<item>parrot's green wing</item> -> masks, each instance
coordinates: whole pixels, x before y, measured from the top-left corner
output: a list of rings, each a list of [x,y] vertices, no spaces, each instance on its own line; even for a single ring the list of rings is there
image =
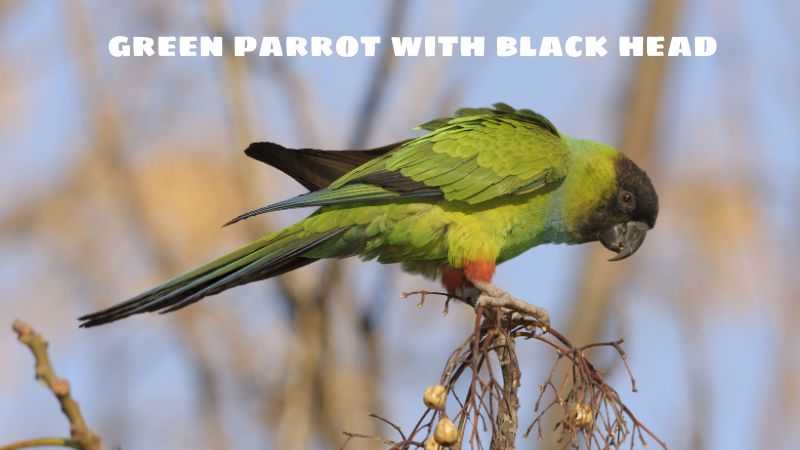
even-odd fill
[[[430,130],[430,134],[412,140],[395,150],[357,168],[331,184],[330,189],[338,189],[357,182],[370,184],[401,192],[407,192],[435,188],[447,200],[475,204],[505,195],[526,193],[564,178],[568,163],[568,151],[557,130],[545,117],[528,110],[516,110],[505,104],[496,104],[493,109],[460,109],[454,118],[439,119],[423,124],[420,128]]]
[[[438,119],[419,126],[431,133],[407,141],[395,149],[363,164],[331,183],[328,188],[306,194],[244,214],[234,219],[230,223],[258,214],[282,209],[359,202],[386,202],[408,197],[442,199],[476,204],[507,195],[525,194],[559,181],[566,175],[569,159],[568,149],[553,124],[541,115],[529,110],[517,110],[500,102],[492,108],[469,108],[458,110],[455,117]]]

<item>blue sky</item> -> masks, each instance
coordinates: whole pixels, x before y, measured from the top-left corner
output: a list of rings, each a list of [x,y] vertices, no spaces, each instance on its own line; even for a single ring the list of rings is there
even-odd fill
[[[542,112],[567,134],[615,143],[623,126],[623,96],[636,60],[614,56],[616,36],[640,34],[642,5],[634,1],[588,2],[499,2],[490,6],[471,0],[442,2],[412,1],[402,29],[404,35],[484,35],[488,44],[485,58],[409,58],[398,61],[368,143],[378,145],[410,136],[413,127],[439,114],[443,96],[453,95],[457,106],[481,106],[501,101]],[[712,35],[718,40],[718,54],[707,58],[672,58],[654,158],[655,185],[675,185],[710,174],[722,180],[740,174],[751,181],[751,192],[763,213],[763,228],[775,238],[792,235],[777,258],[788,258],[797,241],[798,110],[798,53],[791,43],[800,8],[791,4],[742,0],[731,3],[687,1],[677,35]],[[51,187],[80,156],[80,143],[88,140],[77,72],[63,35],[62,11],[49,2],[30,2],[3,25],[2,61],[30,68],[10,114],[11,126],[0,125],[0,189],[0,214],[7,213]],[[127,150],[133,165],[153,156],[136,150],[188,133],[202,140],[204,122],[213,130],[226,127],[218,93],[219,60],[192,58],[112,59],[104,49],[111,35],[153,35],[152,22],[133,5],[90,2],[102,83],[112,97],[126,92],[120,75],[132,70],[150,79],[149,88],[131,107],[150,113],[150,118],[126,127]],[[770,384],[775,374],[779,300],[728,291],[737,307],[710,306],[697,329],[705,338],[709,385],[708,448],[757,449],[767,403],[754,387]],[[631,361],[641,392],[632,395],[623,372],[613,373],[614,384],[638,416],[676,448],[686,448],[691,390],[684,348],[687,344],[682,312],[660,288],[644,279],[617,299]],[[110,401],[92,393],[92,386],[104,382],[96,364],[121,349],[132,350],[123,364],[133,386],[131,414],[144,414],[150,404],[167,394],[181,413],[193,408],[184,360],[172,357],[180,343],[167,331],[169,318],[159,317],[157,326],[140,321],[136,337],[124,325],[91,335],[59,327],[53,317],[41,321],[67,337],[68,347],[53,353],[57,368],[71,380],[91,418],[93,405],[106,405]],[[300,132],[288,110],[288,98],[269,71],[252,79],[250,105],[257,113],[257,140],[272,140],[291,146],[345,147],[353,130],[365,87],[379,58],[306,58],[285,61],[307,86],[319,129],[316,143]],[[423,377],[418,369],[387,373],[383,396],[414,400],[393,402],[388,414],[408,425],[419,411],[416,398],[428,379],[438,377],[439,365],[470,321],[467,314],[457,313],[441,320],[435,307],[418,310],[390,298],[383,334],[389,352],[434,368]],[[230,27],[236,34],[262,36],[269,24],[281,24],[273,32],[290,35],[380,35],[388,2],[330,2],[309,0],[292,4],[274,19],[276,4],[233,0]],[[507,290],[549,308],[556,324],[567,320],[583,248],[550,246],[534,249],[499,268],[496,282]],[[28,356],[12,342],[0,346],[17,363],[0,372],[0,443],[64,427],[46,392],[28,381]],[[496,35],[602,35],[608,37],[610,54],[603,58],[500,58],[490,55]],[[46,314],[47,305],[19,305],[10,299],[20,297],[43,261],[53,260],[30,236],[0,246],[0,317]],[[161,28],[175,35],[204,34],[201,8],[194,2],[174,2]],[[669,249],[676,234],[654,232],[644,250]],[[681,265],[680,256],[644,255],[645,272],[653,273],[664,260]],[[122,444],[124,448],[154,448],[158,443],[141,436]],[[681,224],[683,210],[663,211],[661,224]],[[197,89],[172,92],[170,82],[183,77]],[[399,292],[420,281],[406,277],[393,281],[392,290]],[[523,411],[537,384],[523,380]],[[532,360],[527,373],[533,381],[543,369]],[[284,193],[302,192],[298,186],[279,180]],[[230,429],[249,433],[234,413]],[[289,212],[275,220],[285,223],[305,213]],[[436,83],[435,98],[427,97],[426,83]],[[361,274],[377,274],[376,266],[368,263]],[[236,306],[247,321],[248,301]],[[166,117],[167,105],[185,113]],[[222,141],[220,152],[240,152]],[[793,448],[788,431],[781,448]],[[165,424],[138,417],[158,429]],[[726,305],[725,300],[709,299],[712,305]],[[247,448],[259,448],[258,442],[245,442]]]

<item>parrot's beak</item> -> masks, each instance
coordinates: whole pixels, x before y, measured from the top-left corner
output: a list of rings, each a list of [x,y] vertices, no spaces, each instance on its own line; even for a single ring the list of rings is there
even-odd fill
[[[599,234],[599,239],[604,246],[608,249],[618,253],[608,261],[618,261],[626,258],[636,252],[643,242],[650,227],[645,222],[632,221],[615,225],[607,229]]]

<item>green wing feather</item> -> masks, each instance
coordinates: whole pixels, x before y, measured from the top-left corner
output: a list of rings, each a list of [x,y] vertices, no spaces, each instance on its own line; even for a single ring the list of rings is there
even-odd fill
[[[372,202],[380,200],[393,200],[406,197],[441,197],[440,192],[434,189],[422,189],[406,192],[395,192],[375,185],[360,183],[352,183],[337,189],[324,189],[304,194],[276,203],[242,214],[228,221],[224,226],[230,225],[253,216],[274,211],[304,207],[354,203]]]
[[[357,168],[332,183],[330,189],[334,190],[359,181],[368,182],[375,173],[399,173],[411,180],[439,190],[445,199],[476,204],[509,194],[527,193],[561,179],[566,175],[569,153],[556,128],[544,117],[529,110],[516,110],[507,105],[499,103],[492,108],[464,109],[457,111],[456,117],[434,120],[419,127],[432,133],[409,141],[396,149]]]
[[[557,129],[544,117],[530,110],[517,110],[500,102],[491,108],[466,108],[458,110],[455,117],[438,119],[419,126],[431,133],[406,141],[396,148],[365,163],[347,173],[323,189],[246,213],[234,219],[229,224],[255,215],[282,209],[350,203],[385,203],[408,197],[421,197],[477,204],[507,195],[526,194],[562,179],[566,174],[569,161],[569,152]]]

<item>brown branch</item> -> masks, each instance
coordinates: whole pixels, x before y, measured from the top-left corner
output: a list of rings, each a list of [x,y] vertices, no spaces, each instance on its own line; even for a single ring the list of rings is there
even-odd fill
[[[84,450],[103,450],[101,438],[88,427],[82,415],[78,404],[71,395],[70,386],[67,380],[61,378],[55,373],[47,353],[48,344],[43,336],[33,330],[31,326],[17,319],[13,324],[12,328],[17,335],[19,340],[29,348],[35,359],[35,371],[36,379],[44,384],[56,397],[60,404],[62,411],[70,423],[71,438],[45,438],[22,441],[0,448],[0,450],[8,450],[36,446],[57,445]]]
[[[517,438],[519,401],[517,392],[521,378],[517,357],[515,339],[521,338],[545,343],[555,351],[556,357],[545,381],[539,385],[539,394],[533,409],[537,414],[525,433],[525,438],[536,428],[538,438],[543,438],[542,423],[546,415],[554,422],[552,435],[561,448],[579,447],[582,442],[587,448],[623,448],[638,441],[645,445],[650,438],[666,450],[666,444],[638,419],[585,355],[587,350],[603,347],[615,349],[630,375],[632,391],[636,392],[636,383],[621,345],[623,340],[599,342],[577,347],[559,331],[539,321],[540,309],[508,295],[489,302],[478,302],[473,330],[449,356],[442,371],[440,383],[459,406],[454,414],[445,413],[446,404],[441,410],[427,409],[410,433],[404,434],[394,425],[401,437],[399,442],[370,435],[347,433],[347,443],[354,438],[369,438],[376,442],[382,442],[393,449],[429,448],[430,444],[447,445],[437,441],[434,431],[449,415],[458,431],[458,439],[452,448],[466,448],[465,443],[471,448],[483,448],[481,432],[491,432],[490,449],[514,448]],[[453,297],[443,293],[419,291],[402,294],[404,298],[415,294],[420,296],[441,295],[448,301]],[[466,393],[459,394],[455,391],[464,377],[468,377]],[[497,378],[491,356],[496,355],[501,377]],[[390,424],[388,420],[372,415]],[[421,443],[419,435],[425,436]]]
[[[514,340],[505,332],[500,332],[495,342],[497,346],[496,353],[500,364],[503,381],[502,403],[496,415],[495,422],[497,427],[492,436],[490,449],[497,450],[515,448],[518,424],[518,410],[520,405],[517,393],[520,382],[521,373],[516,358],[516,352]]]
[[[548,331],[549,319],[549,314],[546,310],[542,308],[512,297],[492,297],[481,294],[479,301],[484,306],[496,308],[505,308],[527,316],[535,318],[535,326],[540,326],[545,332]]]
[[[64,438],[37,438],[17,442],[0,447],[0,450],[13,450],[36,447],[47,446],[58,446],[70,448],[81,449],[78,443],[70,439]]]

